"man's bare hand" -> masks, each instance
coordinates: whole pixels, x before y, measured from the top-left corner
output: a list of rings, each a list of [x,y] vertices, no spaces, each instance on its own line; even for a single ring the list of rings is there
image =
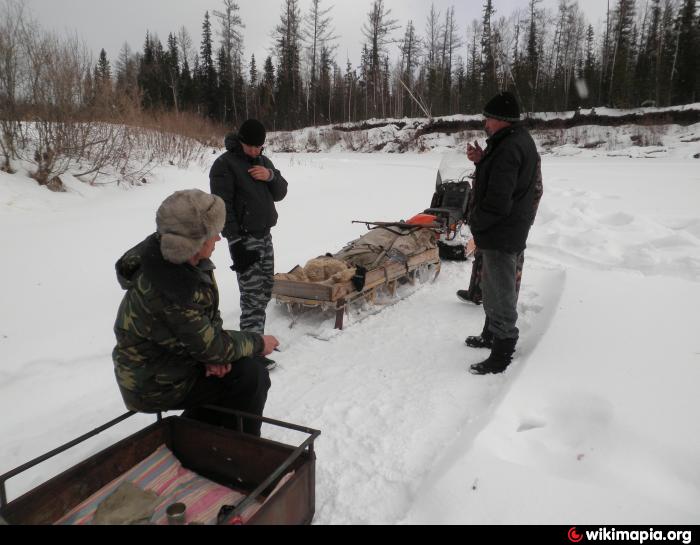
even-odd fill
[[[468,143],[467,148],[467,158],[475,164],[478,164],[482,159],[484,154],[484,150],[480,147],[479,142],[475,140],[473,145],[470,143]]]
[[[255,180],[262,181],[268,181],[271,176],[271,171],[267,168],[259,165],[253,167],[248,170],[248,172]]]
[[[205,377],[213,376],[219,378],[223,377],[230,372],[231,368],[231,364],[211,364],[206,366]]]
[[[279,342],[276,337],[267,335],[263,335],[264,346],[262,354],[264,357],[270,354],[279,346]]]

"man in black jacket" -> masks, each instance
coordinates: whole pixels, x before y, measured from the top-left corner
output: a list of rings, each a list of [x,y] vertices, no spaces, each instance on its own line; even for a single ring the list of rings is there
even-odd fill
[[[264,126],[256,119],[249,119],[242,124],[237,134],[230,134],[224,139],[227,151],[216,160],[210,171],[210,187],[212,193],[222,198],[226,206],[226,221],[222,233],[228,242],[233,264],[232,268],[237,274],[240,293],[241,318],[240,330],[264,334],[267,305],[271,299],[274,270],[274,252],[270,230],[276,225],[278,216],[274,203],[282,200],[287,195],[288,183],[268,158],[262,155],[266,134]],[[268,370],[274,367],[274,361],[266,359]]]
[[[502,373],[511,362],[518,338],[516,273],[517,263],[521,261],[541,192],[541,179],[538,175],[539,156],[535,144],[527,130],[520,123],[520,111],[517,101],[511,93],[503,92],[488,102],[484,109],[485,129],[488,136],[486,149],[482,150],[478,145],[468,145],[467,156],[477,165],[473,191],[474,201],[468,221],[476,244],[483,256],[482,292],[486,321],[481,335],[467,338],[467,346],[479,348],[491,348],[491,354],[486,360],[471,366],[470,371],[475,374]]]

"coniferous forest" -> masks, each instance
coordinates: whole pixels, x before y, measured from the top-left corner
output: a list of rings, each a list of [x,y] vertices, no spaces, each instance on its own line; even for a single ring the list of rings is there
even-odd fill
[[[116,59],[109,59],[103,48],[96,63],[79,46],[51,37],[37,43],[31,21],[17,0],[4,0],[0,37],[0,118],[10,118],[23,108],[38,108],[53,95],[21,84],[21,74],[30,81],[40,74],[51,72],[52,55],[70,68],[71,92],[62,97],[74,111],[103,118],[128,109],[144,113],[194,116],[217,127],[234,127],[249,116],[261,119],[272,131],[387,117],[430,117],[460,113],[479,113],[484,101],[501,89],[514,92],[526,111],[558,111],[597,106],[627,107],[675,105],[700,101],[700,64],[696,53],[700,47],[700,18],[696,0],[611,0],[598,29],[585,18],[578,0],[560,0],[555,9],[546,9],[540,0],[527,0],[519,10],[507,15],[498,10],[498,0],[483,0],[478,20],[458,21],[452,7],[441,13],[427,3],[422,20],[397,21],[384,0],[374,0],[360,30],[363,42],[359,65],[338,56],[331,0],[312,0],[307,12],[302,12],[298,0],[282,0],[267,58],[245,55],[245,23],[235,0],[221,0],[220,10],[202,13],[201,36],[191,36],[184,26],[169,33],[165,41],[149,31],[138,49],[125,43]],[[13,24],[21,15],[24,25]]]
[[[115,92],[139,95],[144,109],[189,110],[229,126],[252,116],[279,130],[381,117],[429,116],[480,112],[483,101],[502,89],[514,91],[527,111],[556,111],[601,105],[619,108],[674,105],[699,101],[700,67],[696,53],[700,45],[700,20],[695,0],[612,0],[602,28],[594,28],[586,19],[577,0],[561,0],[556,10],[542,9],[540,0],[529,0],[527,8],[506,16],[495,16],[498,0],[484,0],[480,20],[456,21],[453,7],[441,14],[431,7],[423,20],[397,21],[383,0],[375,0],[362,28],[363,45],[359,67],[337,56],[334,41],[333,11],[328,0],[313,0],[308,12],[301,13],[298,0],[283,0],[274,36],[274,54],[262,59],[244,57],[243,25],[234,0],[222,0],[222,10],[204,14],[199,45],[182,29],[169,35],[164,45],[155,35],[147,34],[141,52],[132,52],[126,44],[115,64],[113,78],[104,52],[95,70],[95,81],[113,80]]]

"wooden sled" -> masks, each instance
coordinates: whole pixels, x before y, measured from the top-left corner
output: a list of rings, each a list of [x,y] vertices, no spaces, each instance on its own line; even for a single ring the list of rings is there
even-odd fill
[[[373,303],[378,289],[385,288],[391,295],[395,293],[398,283],[403,282],[415,283],[419,271],[431,265],[435,267],[437,276],[440,270],[440,260],[438,248],[434,248],[409,257],[405,264],[389,260],[383,265],[367,272],[364,287],[361,291],[357,291],[351,282],[347,282],[330,285],[318,283],[289,280],[275,279],[272,292],[276,301],[290,306],[309,307],[317,307],[325,310],[333,308],[336,312],[335,329],[343,330],[344,315],[349,305],[362,298]]]

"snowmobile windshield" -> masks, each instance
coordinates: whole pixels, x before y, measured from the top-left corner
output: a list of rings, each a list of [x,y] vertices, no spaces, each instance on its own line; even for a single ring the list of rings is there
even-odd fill
[[[436,182],[436,187],[443,183],[456,182],[464,180],[474,171],[474,166],[468,159],[465,152],[460,152],[455,151],[444,153],[439,167]]]

